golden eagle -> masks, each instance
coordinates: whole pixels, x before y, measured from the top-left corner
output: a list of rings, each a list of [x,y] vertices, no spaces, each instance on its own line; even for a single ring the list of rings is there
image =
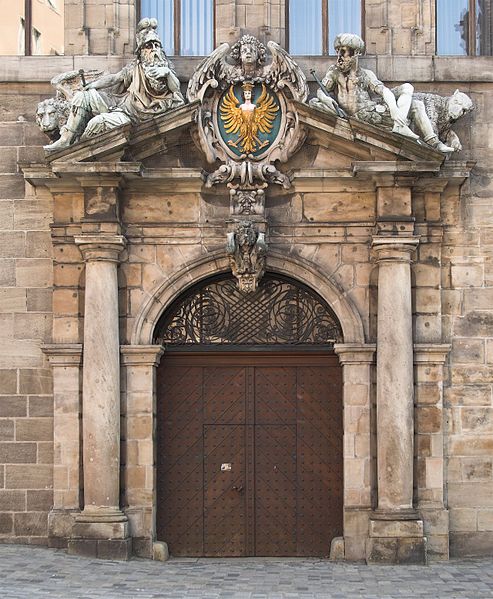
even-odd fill
[[[227,142],[231,147],[239,148],[244,154],[250,154],[268,145],[270,140],[261,141],[258,136],[258,132],[269,134],[272,130],[274,120],[279,109],[272,95],[268,93],[264,84],[262,84],[262,92],[256,104],[252,103],[252,94],[253,84],[246,82],[243,86],[244,103],[240,105],[240,100],[234,95],[233,85],[231,85],[220,106],[220,114],[225,130],[229,134],[239,134],[236,141],[231,140]]]

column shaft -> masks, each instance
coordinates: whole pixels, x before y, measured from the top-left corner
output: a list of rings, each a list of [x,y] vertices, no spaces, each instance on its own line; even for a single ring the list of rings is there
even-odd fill
[[[85,508],[108,507],[119,509],[120,430],[120,390],[117,265],[114,261],[99,259],[88,261],[86,265],[86,284],[84,322],[83,417],[84,492]]]
[[[411,510],[413,505],[413,440],[414,430],[413,407],[413,346],[411,290],[410,255],[416,244],[414,240],[386,243],[376,241],[375,245],[379,253],[377,349],[377,457],[378,479],[378,509],[384,511]]]

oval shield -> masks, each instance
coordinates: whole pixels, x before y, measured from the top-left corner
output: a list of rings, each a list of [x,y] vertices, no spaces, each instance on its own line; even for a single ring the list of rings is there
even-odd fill
[[[219,101],[217,119],[220,135],[230,154],[239,158],[245,157],[258,158],[265,154],[271,147],[279,134],[281,124],[281,107],[278,96],[263,83],[257,84],[246,82],[242,84],[232,85],[224,92]]]

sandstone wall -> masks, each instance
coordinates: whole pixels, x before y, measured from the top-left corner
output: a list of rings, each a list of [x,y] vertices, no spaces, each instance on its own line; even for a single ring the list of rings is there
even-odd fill
[[[492,135],[493,123],[491,58],[433,58],[434,2],[366,0],[366,40],[371,55],[364,63],[390,84],[410,80],[420,89],[450,94],[458,87],[472,96],[477,110],[456,127],[465,148],[458,159],[478,161],[471,178],[462,188],[460,198],[452,192],[441,198],[441,208],[422,191],[416,194],[415,211],[418,220],[444,221],[443,243],[422,243],[414,269],[416,342],[451,343],[452,350],[443,375],[440,367],[417,366],[417,497],[430,507],[443,489],[450,512],[451,552],[455,555],[489,552],[493,547],[493,286]],[[81,2],[67,0],[67,53],[74,56],[47,58],[8,58],[0,68],[0,541],[46,542],[47,513],[53,503],[52,376],[40,347],[45,342],[81,343],[83,267],[79,251],[63,236],[75,233],[69,222],[81,217],[83,197],[75,195],[70,205],[54,201],[50,194],[25,185],[17,162],[42,160],[41,144],[47,142],[34,125],[33,113],[38,100],[51,95],[48,79],[65,69],[100,66],[115,71],[132,51],[134,5],[127,2]],[[274,246],[313,262],[345,289],[361,313],[370,343],[375,338],[372,323],[372,266],[368,244],[374,211],[373,196],[365,188],[346,195],[304,191],[271,211]],[[155,227],[155,218],[128,233],[132,241],[120,270],[122,341],[128,343],[137,309],[165,275],[224,243],[224,225],[210,226],[205,220],[220,222],[227,216],[227,203],[200,205],[198,190],[191,190],[184,201],[168,197],[170,215]],[[283,42],[283,0],[267,2],[237,0],[237,13],[232,12],[233,3],[218,1],[217,41],[233,41],[246,30],[263,38]],[[130,489],[145,489],[145,465],[149,452],[145,418],[137,417],[129,429],[126,450],[135,457],[137,470],[126,474]],[[138,204],[128,197],[126,212],[129,221],[154,210],[152,196]],[[306,73],[314,65],[320,76],[326,71],[326,58],[300,59]],[[176,69],[186,81],[197,60],[177,59]],[[68,226],[52,247],[49,226],[53,219]],[[369,478],[368,466],[355,469],[354,490]],[[59,488],[68,474],[60,464],[60,448],[54,447]],[[433,526],[438,547],[449,524],[441,520]],[[443,416],[439,398],[442,385],[445,391]],[[180,237],[175,236],[175,222],[180,221]],[[96,58],[75,56],[88,53],[100,56]],[[359,447],[351,446],[356,458]]]
[[[25,185],[17,163],[37,159],[41,156],[38,146],[43,143],[43,138],[33,121],[33,107],[48,91],[46,84],[26,85],[9,85],[1,83],[0,91],[0,379],[0,542],[14,537],[21,542],[45,543],[47,533],[47,512],[53,503],[53,419],[52,376],[41,350],[41,345],[51,340],[52,316],[52,246],[49,226],[52,220],[52,197],[40,189],[37,194],[30,185]]]

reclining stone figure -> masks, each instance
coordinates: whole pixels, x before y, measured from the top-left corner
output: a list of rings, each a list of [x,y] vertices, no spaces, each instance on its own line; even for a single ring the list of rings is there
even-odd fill
[[[70,113],[67,122],[61,129],[59,140],[44,147],[48,151],[56,151],[67,147],[77,140],[95,136],[122,125],[130,123],[135,125],[184,104],[184,99],[180,92],[179,80],[171,68],[162,47],[157,31],[157,20],[146,18],[141,20],[137,26],[136,41],[136,59],[127,65],[118,73],[105,75],[85,85],[83,90],[77,92],[72,96]]]
[[[310,105],[328,112],[335,113],[341,107],[348,116],[382,127],[416,140],[420,137],[428,144],[441,152],[451,153],[460,147],[457,136],[450,136],[450,123],[472,108],[472,101],[464,94],[450,103],[451,112],[447,120],[443,116],[444,105],[438,100],[429,98],[432,94],[416,94],[412,85],[405,83],[390,90],[379,80],[373,72],[359,66],[359,56],[363,54],[365,48],[363,40],[357,34],[343,33],[335,37],[334,46],[337,53],[337,63],[329,68],[322,82],[326,94],[321,88],[317,92],[317,98],[310,99]],[[450,139],[455,141],[453,145],[447,145],[440,137],[446,141]]]

